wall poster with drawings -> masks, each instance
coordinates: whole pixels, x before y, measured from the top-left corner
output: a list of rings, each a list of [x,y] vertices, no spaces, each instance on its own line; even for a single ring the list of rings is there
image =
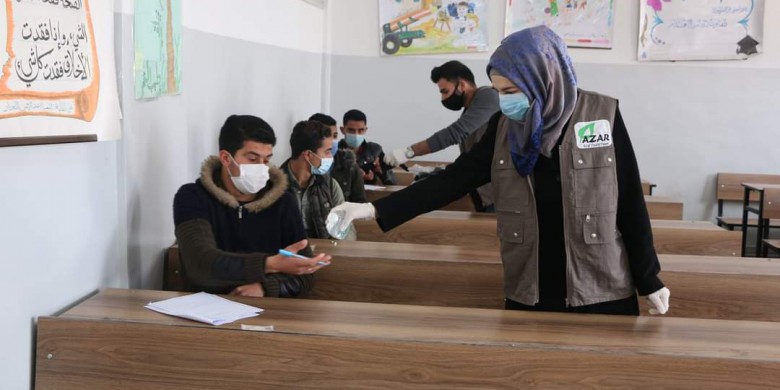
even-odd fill
[[[379,0],[379,38],[382,55],[432,54],[468,52],[488,51],[488,31],[487,14],[488,0]]]
[[[568,47],[601,48],[607,49],[612,47],[613,33],[614,0],[507,0],[505,30],[505,36],[517,31],[534,26],[545,25],[557,33],[566,43]]]
[[[745,59],[762,51],[764,8],[764,0],[642,0],[640,10],[638,56],[639,61],[712,60]]]
[[[0,60],[2,71],[0,78],[0,146],[27,145],[31,144],[77,142],[116,139],[120,134],[120,119],[114,62],[113,37],[113,2],[89,0],[5,0],[4,6],[0,7]]]

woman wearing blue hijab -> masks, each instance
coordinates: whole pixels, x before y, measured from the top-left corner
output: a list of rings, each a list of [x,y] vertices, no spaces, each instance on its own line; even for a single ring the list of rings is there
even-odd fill
[[[493,117],[483,138],[470,152],[462,155],[441,173],[373,203],[346,203],[332,210],[345,216],[339,225],[346,226],[355,219],[375,219],[385,232],[421,214],[443,207],[477,187],[490,182],[494,193],[502,260],[504,267],[505,305],[507,309],[633,315],[640,314],[636,295],[647,296],[651,314],[663,314],[668,310],[669,292],[658,277],[660,267],[653,244],[652,231],[642,191],[635,155],[615,99],[577,88],[577,79],[563,41],[547,27],[541,26],[519,31],[505,38],[489,60],[487,71],[494,87],[499,93],[501,111]]]

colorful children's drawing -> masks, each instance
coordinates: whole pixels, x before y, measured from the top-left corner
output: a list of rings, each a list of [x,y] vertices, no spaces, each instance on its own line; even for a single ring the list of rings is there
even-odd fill
[[[763,26],[764,0],[643,0],[640,9],[640,19],[638,57],[639,61],[680,60],[709,60],[744,59],[761,52],[763,39]]]
[[[379,0],[380,18],[380,44],[383,55],[429,54],[488,51],[487,23],[484,22],[487,16],[487,0]]]
[[[545,24],[564,39],[568,46],[573,47],[598,48],[611,48],[613,33],[613,0],[507,0],[505,35],[527,28]]]
[[[37,0],[6,0],[0,12],[0,22],[5,22],[5,26],[0,27],[0,40],[4,46],[0,53],[0,61],[3,65],[0,80],[0,119],[23,116],[50,116],[74,118],[90,122],[96,114],[100,85],[100,72],[93,25],[89,6],[90,0],[77,0],[64,2]]]
[[[134,65],[135,81],[135,94],[137,99],[144,99],[181,93],[181,0],[143,0],[135,2],[134,36],[135,46],[135,61]]]

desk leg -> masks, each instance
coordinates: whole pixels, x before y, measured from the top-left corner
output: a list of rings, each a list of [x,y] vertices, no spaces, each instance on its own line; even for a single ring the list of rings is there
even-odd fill
[[[759,191],[758,216],[756,238],[755,257],[761,257],[763,254],[763,240],[765,232],[764,231],[768,225],[768,221],[765,221],[763,217],[763,213],[764,191]]]
[[[748,211],[750,190],[748,188],[744,188],[743,212],[742,221],[742,234],[741,253],[741,257],[746,257],[746,253],[748,222]]]

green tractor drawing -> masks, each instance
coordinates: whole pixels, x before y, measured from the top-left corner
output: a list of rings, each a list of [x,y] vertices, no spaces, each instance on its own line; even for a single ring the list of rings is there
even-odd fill
[[[408,24],[399,23],[395,25],[396,29],[394,30],[390,23],[383,25],[382,51],[388,55],[392,55],[398,52],[401,47],[410,47],[412,44],[414,39],[420,39],[425,37],[425,32],[421,30],[408,30]],[[415,19],[412,23],[417,21]]]
[[[398,52],[401,47],[410,47],[415,39],[425,38],[425,32],[421,30],[409,30],[409,26],[432,14],[431,5],[431,0],[424,0],[419,9],[394,19],[382,26],[382,51],[388,55],[392,55]]]

